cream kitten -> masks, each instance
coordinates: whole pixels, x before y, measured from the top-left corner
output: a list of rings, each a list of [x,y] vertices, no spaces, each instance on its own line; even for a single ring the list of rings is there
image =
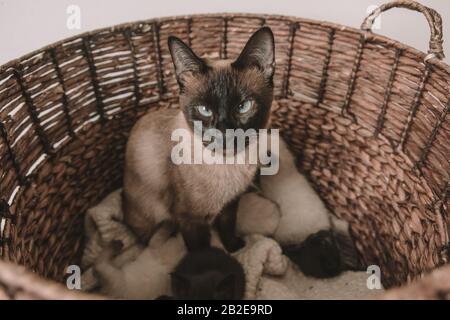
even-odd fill
[[[186,253],[185,245],[180,234],[173,236],[177,229],[172,222],[164,221],[157,229],[154,235],[148,245],[135,259],[118,266],[115,261],[120,260],[120,256],[114,257],[122,249],[120,241],[114,242],[107,247],[97,260],[94,267],[94,272],[100,283],[100,292],[111,297],[123,299],[155,299],[162,295],[167,295],[171,294],[171,282],[170,273],[176,266]]]

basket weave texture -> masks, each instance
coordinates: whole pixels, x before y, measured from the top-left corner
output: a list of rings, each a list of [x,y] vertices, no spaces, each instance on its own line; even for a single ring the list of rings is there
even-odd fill
[[[380,7],[380,11],[400,7],[421,11],[430,23],[430,51],[426,54],[395,41],[369,32],[371,24],[378,12],[370,15],[359,30],[329,23],[283,16],[238,14],[202,15],[158,19],[121,25],[80,35],[54,44],[0,67],[0,215],[2,230],[0,237],[0,259],[22,265],[43,277],[59,281],[64,280],[66,267],[79,261],[83,240],[83,213],[122,183],[124,149],[130,129],[139,117],[149,110],[177,107],[178,89],[167,44],[168,35],[176,35],[190,45],[196,53],[213,58],[235,58],[251,34],[264,24],[272,27],[276,41],[275,100],[273,104],[272,121],[297,155],[300,170],[305,173],[333,213],[349,222],[360,254],[365,263],[379,265],[382,271],[382,281],[385,286],[400,285],[449,261],[449,220],[450,134],[449,112],[450,100],[450,67],[442,62],[442,25],[439,15],[433,10],[413,2],[397,1]],[[18,284],[6,275],[0,263],[0,295]],[[45,281],[37,280],[38,285],[45,291]],[[447,267],[440,274],[449,275]]]

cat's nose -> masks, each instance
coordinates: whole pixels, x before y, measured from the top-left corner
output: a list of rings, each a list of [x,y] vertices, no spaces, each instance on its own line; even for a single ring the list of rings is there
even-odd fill
[[[221,132],[222,132],[222,133],[225,138],[227,126],[224,122],[219,122],[216,124],[216,128]]]
[[[225,119],[217,122],[216,127],[219,131],[220,130],[225,136],[227,128],[228,129],[234,129],[234,128],[233,124],[228,121]]]

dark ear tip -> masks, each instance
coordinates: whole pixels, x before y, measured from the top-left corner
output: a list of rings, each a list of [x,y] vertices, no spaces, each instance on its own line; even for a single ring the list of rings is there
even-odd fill
[[[168,39],[167,44],[168,42],[169,47],[175,40],[176,42],[177,37],[173,36],[169,36]]]
[[[274,39],[274,35],[271,28],[268,26],[264,26],[262,27],[255,32],[255,34],[265,34],[269,35],[272,39]]]
[[[257,31],[265,32],[269,32],[267,33],[273,34],[273,33],[270,27],[268,26],[264,26],[262,27]]]
[[[167,41],[169,48],[171,48],[173,44],[178,42],[179,43],[183,43],[182,40],[175,36],[169,36],[168,39],[168,43]]]

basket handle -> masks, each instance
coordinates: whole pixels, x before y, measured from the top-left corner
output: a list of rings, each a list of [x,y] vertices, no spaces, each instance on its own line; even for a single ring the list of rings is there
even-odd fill
[[[443,43],[442,24],[441,16],[435,10],[414,1],[400,0],[383,4],[366,17],[361,26],[362,30],[370,32],[374,21],[381,13],[392,8],[404,8],[420,12],[425,16],[430,27],[430,37],[428,54],[425,58],[425,61],[435,57],[442,60],[445,57],[442,44]]]

